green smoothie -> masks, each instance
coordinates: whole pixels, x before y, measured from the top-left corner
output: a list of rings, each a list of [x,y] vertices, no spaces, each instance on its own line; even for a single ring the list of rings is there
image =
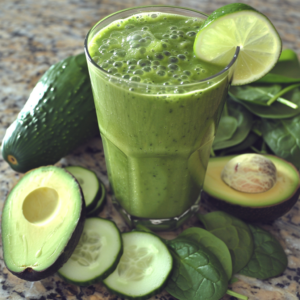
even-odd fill
[[[213,140],[223,105],[227,95],[229,80],[228,72],[202,82],[202,80],[218,73],[222,68],[202,62],[193,55],[193,44],[195,36],[204,19],[166,13],[153,12],[136,14],[127,18],[116,20],[101,29],[88,40],[88,51],[92,61],[88,62],[100,130],[102,138],[109,179],[115,199],[133,217],[162,219],[180,216],[199,200],[201,190]]]

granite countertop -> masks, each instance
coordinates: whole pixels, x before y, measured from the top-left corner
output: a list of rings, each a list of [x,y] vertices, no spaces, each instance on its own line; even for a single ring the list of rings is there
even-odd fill
[[[124,8],[140,5],[162,4],[184,6],[210,13],[217,8],[233,1],[225,0],[160,0],[145,1],[133,0],[120,1],[116,0],[38,0],[1,0],[0,5],[0,84],[1,88],[0,97],[0,140],[2,140],[6,129],[13,121],[26,101],[32,89],[40,77],[51,65],[66,57],[83,52],[83,41],[88,30],[101,18],[111,13]],[[288,257],[288,268],[281,276],[268,280],[260,280],[238,275],[239,281],[230,286],[233,290],[249,297],[249,300],[293,300],[300,299],[300,200],[290,212],[272,224],[266,224],[262,226],[268,230],[280,241]],[[100,284],[82,288],[66,283],[56,275],[37,282],[28,282],[21,280],[9,273],[3,262],[2,246],[0,252],[0,299],[37,299],[98,300],[121,299],[111,294]],[[300,56],[300,0],[246,0],[242,2],[248,3],[267,15],[272,21],[282,37],[284,48],[291,48]],[[76,149],[57,164],[61,166],[72,165],[81,165],[95,171],[109,189],[102,147],[100,138],[96,138]],[[13,171],[0,156],[0,211],[10,189],[16,184],[21,175]],[[100,216],[114,219],[122,232],[128,229],[109,201]],[[170,300],[174,298],[164,292],[151,299]],[[162,234],[169,238],[177,235],[180,230],[176,232]],[[197,225],[196,219],[192,219],[185,226]],[[224,295],[223,299],[235,299]]]

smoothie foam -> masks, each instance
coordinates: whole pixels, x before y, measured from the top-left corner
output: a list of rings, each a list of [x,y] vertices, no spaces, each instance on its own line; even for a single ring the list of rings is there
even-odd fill
[[[90,55],[95,62],[102,68],[114,76],[119,76],[132,81],[148,83],[155,83],[167,85],[171,84],[175,85],[184,84],[201,80],[218,73],[222,68],[199,60],[193,53],[193,45],[195,37],[203,22],[202,19],[162,13],[138,14],[126,19],[114,21],[98,33],[89,44]]]

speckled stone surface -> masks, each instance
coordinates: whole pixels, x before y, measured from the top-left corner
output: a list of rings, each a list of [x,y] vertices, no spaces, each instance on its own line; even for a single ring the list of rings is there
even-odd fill
[[[32,89],[40,77],[51,65],[68,56],[83,52],[83,40],[90,27],[103,17],[111,13],[124,8],[141,5],[162,4],[184,6],[199,10],[208,13],[223,5],[233,2],[226,0],[152,0],[123,0],[51,0],[24,0],[20,1],[2,0],[0,4],[0,138],[1,141],[6,129],[15,118],[27,99]],[[269,231],[279,240],[288,256],[288,268],[281,276],[265,281],[238,275],[239,281],[229,286],[233,290],[249,297],[250,300],[295,300],[300,299],[300,201],[294,207],[289,213],[272,224],[262,226]],[[82,288],[68,284],[55,275],[37,282],[28,282],[21,280],[9,273],[4,264],[1,247],[0,254],[0,300],[5,299],[39,299],[96,300],[121,299],[108,292],[106,288],[99,284]],[[255,7],[268,16],[272,21],[282,37],[284,48],[292,48],[300,56],[300,0],[249,0],[244,2]],[[57,164],[61,166],[72,165],[81,165],[95,171],[109,189],[102,147],[100,138],[95,138],[77,149]],[[13,171],[1,157],[0,162],[0,209],[1,209],[9,191],[16,183],[21,175]],[[115,220],[121,231],[129,230],[109,201],[101,216]],[[164,292],[150,299],[170,300],[174,298]],[[175,237],[180,230],[176,232],[162,233],[163,237],[170,238]],[[196,219],[192,219],[184,227],[199,225]],[[223,299],[235,299],[225,295]],[[203,212],[206,207],[202,206]]]

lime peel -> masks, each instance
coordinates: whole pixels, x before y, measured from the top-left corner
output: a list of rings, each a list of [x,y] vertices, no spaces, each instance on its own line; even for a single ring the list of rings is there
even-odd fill
[[[225,67],[230,62],[234,55],[237,46],[241,47],[235,68],[232,81],[232,85],[238,85],[247,84],[255,81],[262,77],[271,70],[277,61],[281,53],[282,43],[278,33],[269,19],[255,9],[243,3],[232,3],[218,9],[209,16],[195,38],[194,49],[195,55],[202,60],[211,62]]]

